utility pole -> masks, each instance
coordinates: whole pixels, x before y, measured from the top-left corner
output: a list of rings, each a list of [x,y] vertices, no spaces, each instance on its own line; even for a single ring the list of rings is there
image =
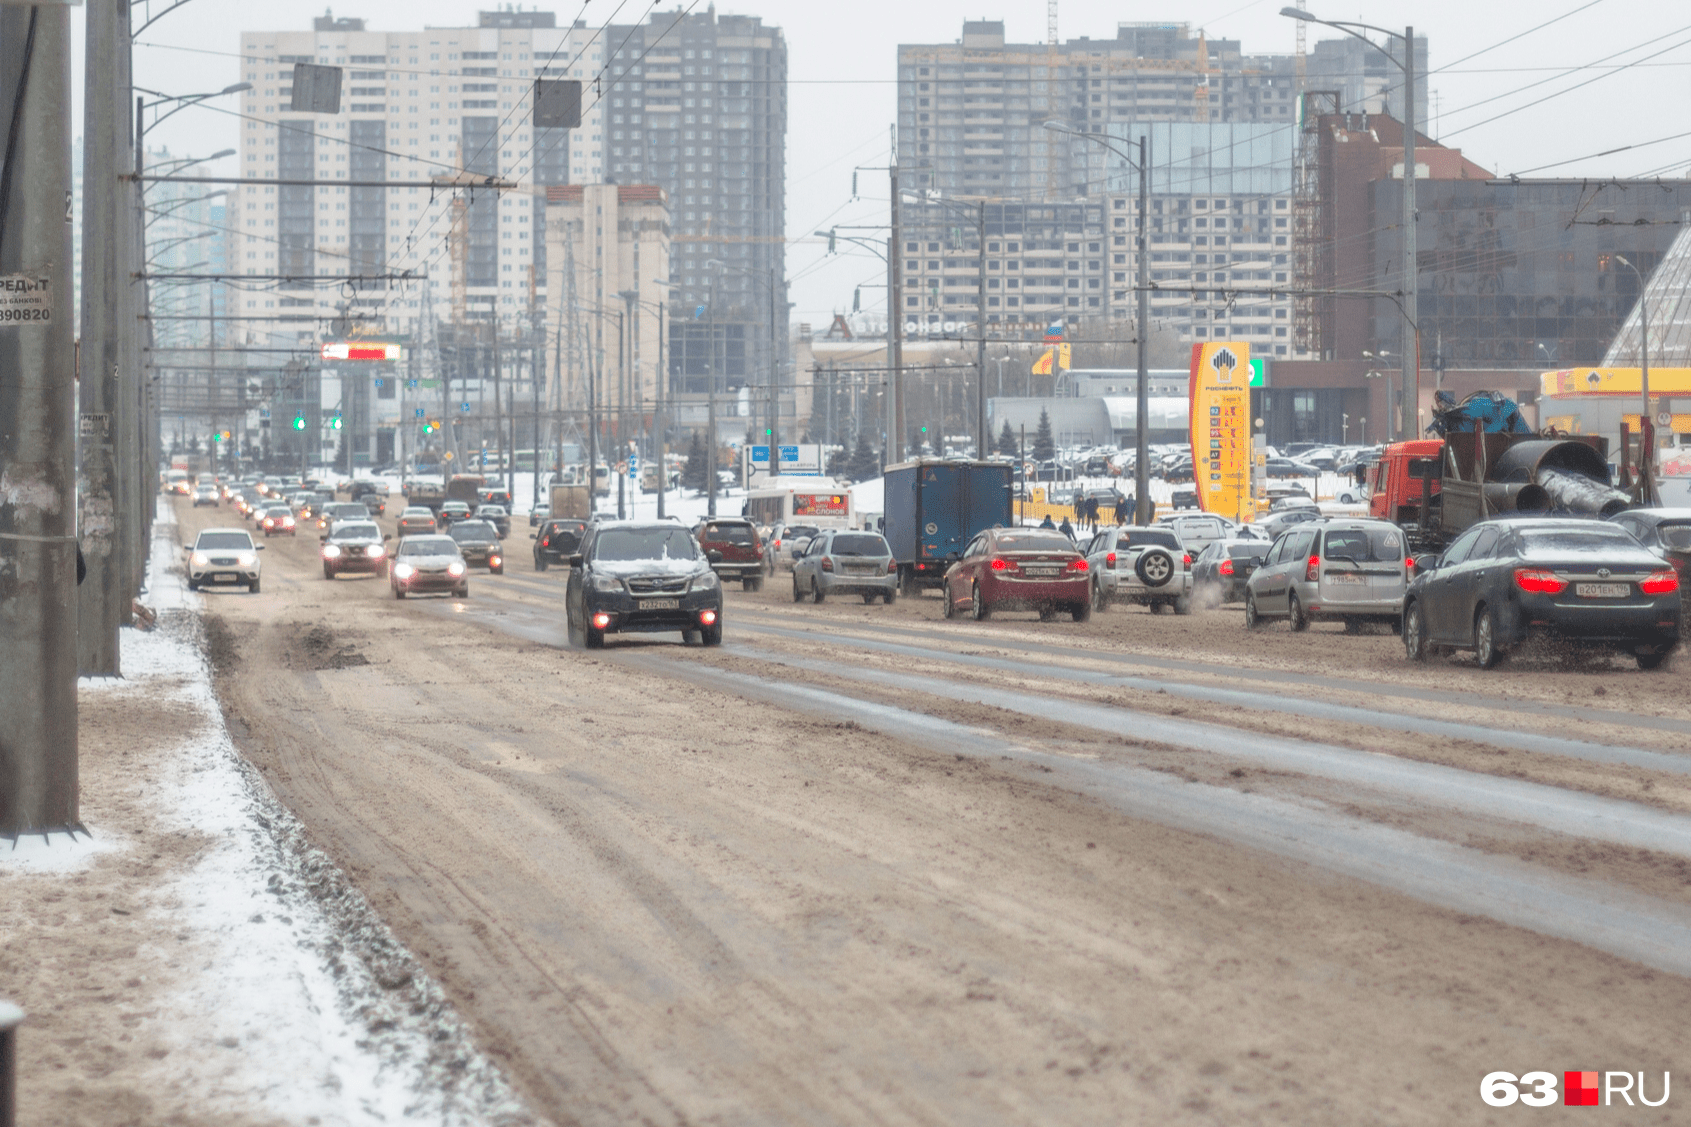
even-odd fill
[[[986,228],[985,201],[981,200],[977,202],[978,264],[977,295],[977,338],[978,413],[976,459],[985,459],[989,453],[990,435],[988,429],[987,394],[985,370],[987,337],[986,320]]]
[[[83,265],[80,409],[84,422],[80,441],[79,520],[87,575],[78,593],[78,666],[85,676],[121,675],[119,636],[128,587],[117,478],[128,470],[117,462],[117,435],[125,424],[118,342],[123,331],[134,328],[123,315],[128,284],[120,214],[128,207],[120,176],[128,162],[128,91],[121,78],[130,47],[128,4],[122,0],[89,0],[86,16],[83,231],[85,239]]]
[[[1135,472],[1136,504],[1135,521],[1140,527],[1150,524],[1154,514],[1148,486],[1149,476],[1147,431],[1148,425],[1148,355],[1150,282],[1148,266],[1148,207],[1150,144],[1148,133],[1139,139],[1139,188],[1137,208],[1138,229],[1136,243],[1137,258],[1136,287],[1137,325],[1136,459]]]
[[[719,275],[713,274],[711,288],[709,331],[709,371],[707,421],[708,442],[707,457],[707,515],[714,518],[717,514],[717,453],[716,398],[717,376],[716,340],[718,286],[717,282]]]
[[[658,466],[657,518],[661,520],[666,518],[665,501],[667,489],[667,437],[664,413],[665,392],[668,379],[665,357],[665,315],[666,303],[661,300],[658,304],[657,332],[658,336],[658,360],[656,374],[654,425]]]
[[[1404,100],[1403,131],[1404,167],[1402,201],[1402,219],[1404,254],[1404,316],[1406,325],[1401,360],[1400,396],[1411,400],[1400,414],[1403,435],[1419,437],[1419,402],[1420,396],[1418,318],[1418,269],[1415,149],[1416,126],[1414,37],[1413,26],[1405,29],[1404,48]]]
[[[883,447],[882,467],[902,461],[905,427],[902,351],[903,298],[902,293],[902,246],[900,220],[900,195],[895,124],[891,129],[891,156],[889,162],[890,186],[891,230],[888,250],[889,292],[888,329],[891,361],[889,395],[890,405],[888,435]]]
[[[79,830],[75,453],[77,418],[72,320],[70,11],[66,6],[0,6],[0,116],[13,123],[0,166],[0,275],[8,279],[8,305],[47,317],[5,322],[0,334],[0,459],[0,830],[3,835]],[[123,31],[127,49],[127,28],[105,27],[108,37]],[[116,167],[105,168],[116,195]]]

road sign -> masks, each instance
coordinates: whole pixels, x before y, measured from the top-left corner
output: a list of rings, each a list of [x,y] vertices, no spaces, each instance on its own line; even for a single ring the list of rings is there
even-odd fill
[[[325,360],[345,360],[396,361],[401,359],[401,348],[398,344],[374,342],[326,342],[321,347],[321,358]]]
[[[417,388],[419,381],[416,379],[407,379],[407,387],[413,389]]]
[[[470,412],[470,404],[467,400],[461,403],[461,412],[466,413]]]
[[[628,466],[627,471],[630,478],[638,476],[638,457],[631,454],[628,459]]]
[[[1674,420],[1672,411],[1659,411],[1656,416],[1656,422],[1658,426],[1664,427],[1668,427],[1672,426]]]
[[[422,408],[415,408],[415,417],[420,418],[425,418],[425,410]]]
[[[448,451],[443,454],[443,460],[450,461],[454,459],[454,453]]]

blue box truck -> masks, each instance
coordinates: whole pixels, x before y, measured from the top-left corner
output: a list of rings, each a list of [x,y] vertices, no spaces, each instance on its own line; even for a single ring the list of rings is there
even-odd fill
[[[988,528],[1014,525],[1012,466],[1004,462],[920,459],[887,468],[884,475],[884,532],[899,570],[901,593],[911,597],[926,587],[938,588],[948,567],[959,558],[975,535]]]

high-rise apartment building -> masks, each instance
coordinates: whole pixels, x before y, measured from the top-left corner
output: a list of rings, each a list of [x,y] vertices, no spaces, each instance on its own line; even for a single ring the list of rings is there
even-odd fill
[[[783,275],[786,46],[779,32],[750,17],[654,12],[645,24],[557,27],[553,12],[480,12],[476,26],[405,31],[371,30],[362,19],[319,17],[310,29],[243,32],[244,125],[239,160],[245,175],[319,183],[245,186],[231,198],[234,270],[255,277],[234,298],[243,315],[305,318],[340,315],[393,332],[413,331],[430,312],[449,327],[459,322],[555,323],[557,296],[547,293],[546,188],[567,184],[655,184],[667,192],[678,249],[668,274],[672,304],[717,302],[715,318],[677,319],[669,349],[678,380],[702,380],[709,354],[720,356],[727,388],[763,383],[782,364],[787,304]],[[341,112],[334,116],[290,112],[292,68],[299,61],[343,67]],[[582,125],[570,130],[533,127],[530,94],[537,76],[582,81]],[[507,191],[446,186],[447,180],[496,177],[515,185]],[[706,322],[716,325],[717,349],[707,348]],[[424,275],[435,308],[422,309]]]

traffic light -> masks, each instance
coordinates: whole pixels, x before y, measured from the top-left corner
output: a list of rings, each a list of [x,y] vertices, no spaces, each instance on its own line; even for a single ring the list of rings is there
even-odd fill
[[[340,416],[336,416],[331,419],[330,426],[332,430],[338,430],[342,428],[342,419]]]
[[[303,431],[306,426],[306,418],[302,415],[296,415],[293,421],[293,428],[297,431]]]
[[[222,431],[213,432],[212,439],[214,443],[222,443],[224,435]]]
[[[438,420],[430,419],[424,422],[423,430],[426,435],[432,435],[438,433],[440,429],[440,424]]]

